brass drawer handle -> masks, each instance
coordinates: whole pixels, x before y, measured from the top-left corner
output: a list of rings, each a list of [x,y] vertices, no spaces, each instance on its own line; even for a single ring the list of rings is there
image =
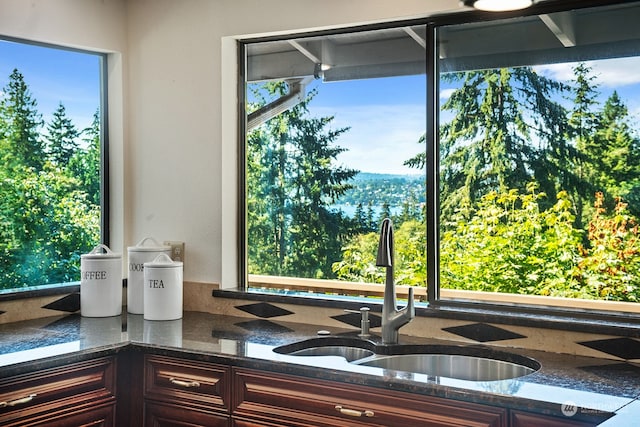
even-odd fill
[[[335,409],[342,414],[345,415],[353,417],[361,417],[363,416],[368,417],[372,417],[376,414],[374,412],[370,410],[360,411],[345,408],[340,405],[335,405]]]
[[[22,398],[21,398],[9,401],[6,401],[0,402],[0,408],[5,407],[11,407],[21,405],[28,403],[34,399],[37,395],[38,394],[31,394],[27,396]]]
[[[200,383],[198,381],[194,381],[194,380],[190,381],[180,380],[173,377],[172,377],[168,380],[173,384],[181,387],[188,388],[196,388],[200,387]]]

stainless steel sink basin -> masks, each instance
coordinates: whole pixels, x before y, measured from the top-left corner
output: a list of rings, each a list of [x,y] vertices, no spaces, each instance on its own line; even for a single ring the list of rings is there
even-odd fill
[[[293,356],[338,356],[355,365],[436,377],[445,377],[470,381],[495,381],[521,377],[535,372],[541,367],[537,361],[524,356],[481,346],[465,346],[432,344],[428,345],[397,345],[389,346],[377,344],[371,341],[350,337],[332,336],[330,337],[314,338],[281,346],[272,350],[277,353]]]
[[[430,376],[445,377],[473,381],[491,381],[515,378],[530,374],[538,370],[531,367],[516,363],[500,360],[466,355],[448,354],[404,354],[400,355],[376,356],[354,362],[354,363],[363,366],[377,367],[385,369],[412,373],[425,374]]]
[[[369,357],[375,354],[373,351],[361,348],[342,346],[324,346],[322,347],[311,347],[291,352],[289,355],[298,356],[338,356],[343,357],[349,362]]]
[[[375,343],[357,338],[333,336],[333,337],[314,338],[274,348],[274,352],[294,356],[337,356],[345,358],[349,362],[369,357],[375,355]]]

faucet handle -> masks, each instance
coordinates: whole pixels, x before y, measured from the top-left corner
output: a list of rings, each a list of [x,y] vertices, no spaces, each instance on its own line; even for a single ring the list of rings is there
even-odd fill
[[[350,313],[361,314],[361,333],[358,335],[362,337],[367,337],[370,335],[369,332],[370,323],[369,319],[369,315],[370,307],[362,307],[358,310],[354,310],[346,309],[344,311]]]

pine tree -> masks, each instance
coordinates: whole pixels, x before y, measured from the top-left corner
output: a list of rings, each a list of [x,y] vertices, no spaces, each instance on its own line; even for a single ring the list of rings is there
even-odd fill
[[[44,145],[41,140],[39,130],[43,123],[40,114],[37,110],[37,101],[33,99],[23,76],[18,70],[14,68],[7,85],[3,90],[4,95],[0,103],[0,114],[2,126],[0,130],[0,138],[5,140],[6,149],[14,155],[16,163],[25,167],[33,168],[36,172],[42,170],[45,159]]]
[[[53,114],[52,122],[47,125],[47,150],[50,158],[53,163],[62,167],[66,166],[78,147],[77,139],[80,134],[71,120],[66,114],[66,110],[63,104],[61,102]]]
[[[443,82],[462,83],[442,107],[443,111],[451,111],[454,115],[452,120],[442,125],[440,133],[441,179],[441,209],[446,217],[459,210],[470,212],[483,195],[491,191],[501,191],[512,188],[524,190],[528,182],[536,178],[545,191],[554,195],[558,188],[545,158],[546,153],[557,150],[566,132],[565,110],[552,99],[552,94],[566,90],[565,86],[555,81],[542,77],[529,67],[494,69],[446,74],[442,76]]]
[[[326,277],[332,275],[331,265],[340,257],[342,235],[348,231],[347,220],[341,213],[328,208],[351,186],[347,183],[358,171],[335,166],[335,159],[344,150],[333,144],[335,139],[347,129],[328,130],[333,117],[309,118],[306,104],[314,97],[312,92],[303,103],[273,118],[248,136],[248,207],[249,269],[251,273],[288,275],[300,277]],[[270,95],[280,96],[287,90],[283,82],[265,84],[262,88]]]
[[[559,186],[569,194],[575,210],[576,227],[581,228],[584,223],[584,208],[593,204],[595,191],[599,191],[594,184],[594,173],[597,169],[597,153],[600,149],[599,144],[593,139],[598,126],[596,109],[598,92],[595,77],[591,73],[591,68],[580,62],[573,70],[575,76],[570,90],[573,95],[572,102],[573,107],[569,115],[567,134],[565,140],[573,143],[564,142],[560,153],[556,156],[560,181]]]
[[[100,206],[101,200],[101,132],[100,113],[97,109],[93,117],[92,124],[81,132],[86,148],[76,147],[68,161],[68,169],[73,176],[80,182],[80,189],[86,194],[89,201],[96,206]]]

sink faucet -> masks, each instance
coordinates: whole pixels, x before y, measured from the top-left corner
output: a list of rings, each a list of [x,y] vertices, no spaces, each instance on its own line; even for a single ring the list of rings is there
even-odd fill
[[[394,257],[394,242],[392,221],[389,218],[385,218],[382,223],[376,263],[377,267],[386,267],[386,275],[382,315],[382,339],[384,344],[398,344],[398,332],[399,328],[408,323],[415,317],[415,312],[413,296],[413,288],[409,288],[407,307],[401,310],[397,310],[396,294],[394,280],[394,271],[393,267]]]

